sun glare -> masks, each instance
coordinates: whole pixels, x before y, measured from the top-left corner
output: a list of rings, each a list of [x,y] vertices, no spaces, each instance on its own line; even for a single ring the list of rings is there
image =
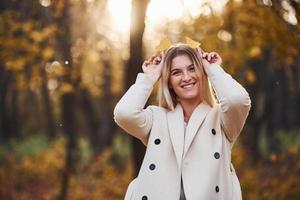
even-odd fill
[[[131,0],[109,0],[108,2],[108,6],[112,19],[113,26],[117,31],[122,32],[127,32],[129,31],[130,23],[131,4]]]
[[[200,7],[205,3],[211,2],[210,4],[216,12],[220,12],[225,4],[228,0],[150,0],[147,10],[146,14],[147,18],[147,22],[152,26],[158,26],[162,25],[164,21],[177,20],[182,18],[186,14],[188,14],[194,18],[200,15],[201,13],[208,16],[211,12],[207,12],[207,7]],[[116,31],[125,33],[129,31],[130,26],[131,6],[131,0],[108,0],[108,6],[111,17],[113,27]],[[39,0],[42,1],[47,1],[45,0]]]
[[[151,0],[151,1],[148,6],[147,13],[147,17],[148,17],[150,21],[157,22],[161,22],[162,19],[177,19],[181,17],[182,15],[183,9],[182,0],[162,0],[164,1],[158,0]]]

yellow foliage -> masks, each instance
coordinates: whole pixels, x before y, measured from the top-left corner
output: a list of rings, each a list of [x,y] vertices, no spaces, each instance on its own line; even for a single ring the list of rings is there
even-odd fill
[[[18,74],[16,75],[17,87],[20,91],[21,90],[25,89],[27,86],[27,82],[24,76],[24,74]]]
[[[16,71],[22,71],[25,66],[25,60],[21,58],[17,58],[19,59],[11,60],[7,60],[5,63],[5,67],[7,70]]]
[[[82,173],[75,177],[73,177],[70,190],[73,192],[69,194],[69,199],[85,199],[96,200],[100,199],[113,200],[119,200],[123,199],[127,187],[129,182],[132,178],[133,169],[131,164],[128,162],[122,170],[116,168],[110,161],[112,154],[111,150],[106,150],[98,156],[96,158],[91,165],[86,168]]]
[[[255,46],[251,48],[249,53],[249,57],[252,58],[259,58],[262,54],[261,48],[257,46]]]
[[[248,69],[246,72],[246,78],[249,84],[253,84],[256,80],[256,77],[254,72],[253,71]]]
[[[42,57],[46,60],[50,59],[50,58],[54,57],[54,53],[55,53],[53,49],[54,48],[46,47],[42,52]]]
[[[64,166],[65,148],[64,150],[65,144],[65,140],[61,139],[57,139],[50,148],[43,152],[37,155],[27,157],[23,159],[20,165],[20,170],[26,172],[27,177],[28,176],[37,176],[46,178],[50,178],[48,174],[57,175]]]
[[[300,189],[298,186],[300,183],[300,148],[297,146],[291,146],[289,151],[279,154],[271,153],[267,158],[260,161],[254,166],[250,164],[249,159],[249,152],[240,146],[234,148],[233,155],[233,163],[237,172],[241,185],[243,195],[243,199],[258,200],[272,200],[276,199],[281,200],[297,199],[300,194]]]
[[[63,93],[69,93],[73,91],[74,89],[72,85],[68,83],[62,83],[60,87],[60,91]]]
[[[1,50],[0,59],[5,70],[10,71],[15,78],[18,89],[24,89],[28,87],[34,88],[38,87],[41,81],[40,77],[26,73],[34,71],[35,68],[40,68],[42,64],[47,62],[55,57],[53,37],[57,30],[56,26],[51,25],[42,27],[39,20],[27,19],[20,19],[18,13],[14,11],[6,11],[0,14],[0,46]],[[24,79],[25,76],[31,79]]]
[[[36,31],[32,31],[30,35],[33,40],[37,42],[41,42],[43,39],[42,34],[40,32]]]

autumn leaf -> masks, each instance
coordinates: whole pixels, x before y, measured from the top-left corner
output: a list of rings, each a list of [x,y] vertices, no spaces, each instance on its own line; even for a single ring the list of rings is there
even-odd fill
[[[186,37],[185,36],[186,44],[192,48],[196,48],[200,46],[202,44],[198,42],[191,39],[192,38]]]
[[[159,45],[155,48],[157,52],[163,51],[169,48],[172,44],[171,40],[168,38],[163,38],[165,39],[161,40]]]

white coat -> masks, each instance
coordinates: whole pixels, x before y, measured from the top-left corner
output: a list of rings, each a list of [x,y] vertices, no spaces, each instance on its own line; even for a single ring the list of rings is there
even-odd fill
[[[196,107],[191,116],[187,125],[184,138],[184,118],[182,108],[179,103],[173,111],[156,106],[149,106],[145,109],[143,109],[152,91],[153,85],[150,79],[143,73],[138,74],[135,84],[128,90],[115,107],[114,114],[114,118],[117,124],[127,132],[135,137],[139,138],[147,147],[143,162],[138,175],[131,183],[128,188],[126,193],[125,200],[179,200],[181,187],[181,176],[182,178],[184,191],[187,200],[238,200],[242,199],[241,194],[240,184],[237,177],[231,162],[231,151],[234,143],[241,131],[243,127],[249,111],[251,102],[248,94],[245,89],[219,66],[219,65],[213,64],[206,69],[209,79],[216,93],[219,103],[215,107],[210,107],[207,103],[203,102]]]

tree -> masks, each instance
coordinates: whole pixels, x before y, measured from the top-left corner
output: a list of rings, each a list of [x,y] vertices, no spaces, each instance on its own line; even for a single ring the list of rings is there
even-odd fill
[[[126,87],[127,89],[134,83],[137,73],[141,71],[141,67],[143,62],[143,44],[142,40],[145,27],[145,21],[146,9],[148,4],[148,0],[133,0],[132,3],[131,19],[130,40],[130,57],[127,65],[126,74]],[[143,156],[144,158],[145,148],[138,139],[134,139],[133,144],[133,152],[135,167],[136,174],[142,162]]]

